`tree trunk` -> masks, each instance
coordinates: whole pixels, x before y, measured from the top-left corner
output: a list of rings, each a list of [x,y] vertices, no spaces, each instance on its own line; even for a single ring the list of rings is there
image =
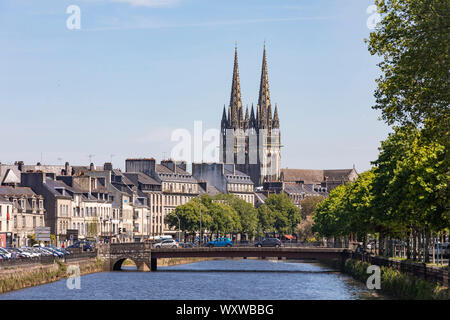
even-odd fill
[[[384,232],[381,232],[379,238],[379,255],[384,256],[385,254],[385,237]]]

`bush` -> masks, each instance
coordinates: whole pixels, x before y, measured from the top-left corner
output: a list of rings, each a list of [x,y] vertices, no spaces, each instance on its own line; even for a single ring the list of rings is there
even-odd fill
[[[445,300],[450,298],[450,294],[449,289],[441,287],[440,285],[431,283],[413,275],[403,273],[388,267],[381,267],[381,290],[387,294],[399,299],[418,300]],[[365,272],[370,265],[368,262],[363,262],[358,260],[346,259],[344,272],[351,275],[356,279],[365,283],[370,275]]]

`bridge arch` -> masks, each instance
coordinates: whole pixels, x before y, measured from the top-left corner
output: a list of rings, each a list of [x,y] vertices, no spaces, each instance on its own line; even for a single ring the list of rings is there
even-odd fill
[[[121,271],[123,262],[128,259],[132,261],[136,266],[138,269],[140,265],[140,263],[131,257],[127,256],[123,256],[118,258],[116,258],[111,264],[113,272],[114,271]]]

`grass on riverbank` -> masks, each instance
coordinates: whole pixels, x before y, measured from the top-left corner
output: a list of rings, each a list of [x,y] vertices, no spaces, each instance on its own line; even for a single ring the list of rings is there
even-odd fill
[[[448,288],[445,288],[437,284],[434,284],[425,280],[410,274],[405,274],[391,268],[385,267],[381,267],[381,290],[385,293],[395,298],[410,300],[446,300],[450,299],[450,292]],[[351,259],[347,259],[345,263],[344,272],[365,283],[370,275],[371,274],[367,274],[367,269],[370,265],[369,263]],[[333,266],[337,266],[336,261]]]

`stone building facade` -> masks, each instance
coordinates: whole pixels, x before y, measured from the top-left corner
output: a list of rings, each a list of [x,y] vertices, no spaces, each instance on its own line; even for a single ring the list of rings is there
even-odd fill
[[[0,195],[0,247],[12,247],[12,220],[13,206],[13,202],[9,200],[9,198]]]
[[[192,173],[194,178],[200,181],[205,181],[208,186],[212,186],[221,193],[225,194],[229,193],[235,195],[240,198],[249,203],[254,204],[254,183],[248,175],[237,170],[235,164],[213,163],[192,163]]]
[[[159,165],[154,158],[142,158],[140,159],[126,159],[126,171],[125,175],[131,180],[137,183],[139,190],[147,196],[151,210],[152,222],[156,219],[156,223],[151,226],[151,230],[154,235],[167,234],[175,234],[176,230],[170,230],[169,226],[165,223],[165,216],[172,211],[178,206],[186,203],[200,194],[198,183],[186,169],[186,163],[182,161],[178,162],[173,160],[162,160]]]
[[[6,227],[12,231],[12,245],[17,246],[24,246],[31,245],[31,238],[35,233],[35,227],[45,226],[45,219],[44,198],[40,195],[35,193],[31,188],[23,187],[0,186],[0,196],[12,203],[12,206],[6,206],[13,210],[10,214],[10,219],[6,221],[7,225]],[[12,220],[12,226],[10,224]]]

